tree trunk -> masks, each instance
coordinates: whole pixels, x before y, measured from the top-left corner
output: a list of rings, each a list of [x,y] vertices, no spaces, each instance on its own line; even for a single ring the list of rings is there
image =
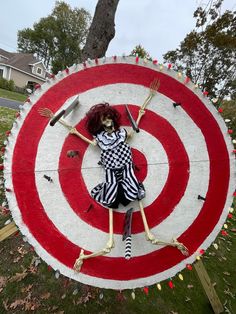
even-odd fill
[[[86,42],[82,52],[82,59],[83,61],[89,58],[91,59],[103,57],[107,50],[110,41],[114,38],[115,34],[115,24],[114,20],[117,7],[119,0],[98,0],[96,7],[95,12]]]

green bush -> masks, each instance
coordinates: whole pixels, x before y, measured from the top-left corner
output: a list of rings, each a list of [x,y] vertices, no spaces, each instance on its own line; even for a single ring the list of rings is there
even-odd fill
[[[13,91],[15,87],[14,81],[12,80],[7,80],[3,78],[0,78],[0,88],[5,89],[11,91]]]

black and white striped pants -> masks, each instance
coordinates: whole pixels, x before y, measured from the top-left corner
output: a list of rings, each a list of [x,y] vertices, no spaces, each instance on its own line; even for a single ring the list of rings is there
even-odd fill
[[[127,205],[130,201],[134,201],[134,200],[143,198],[145,194],[143,186],[139,183],[134,173],[132,163],[127,163],[124,167],[117,169],[105,169],[105,182],[98,184],[91,192],[91,196],[98,202],[108,207],[117,208],[119,204]]]

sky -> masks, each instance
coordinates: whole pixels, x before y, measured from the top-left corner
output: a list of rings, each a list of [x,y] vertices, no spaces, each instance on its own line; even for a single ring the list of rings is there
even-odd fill
[[[195,20],[192,14],[199,5],[208,2],[207,0],[120,0],[115,17],[116,31],[115,38],[111,41],[107,51],[106,56],[121,55],[128,55],[136,45],[141,44],[153,59],[163,60],[162,57],[167,51],[176,49],[184,38],[195,27]],[[26,28],[32,28],[34,23],[39,22],[40,18],[45,17],[52,13],[56,0],[0,0],[0,10],[1,14],[0,25],[0,48],[12,52],[17,51],[17,31]],[[77,7],[86,9],[93,16],[96,6],[97,0],[63,0],[73,8]],[[224,0],[223,9],[236,10],[236,0]]]

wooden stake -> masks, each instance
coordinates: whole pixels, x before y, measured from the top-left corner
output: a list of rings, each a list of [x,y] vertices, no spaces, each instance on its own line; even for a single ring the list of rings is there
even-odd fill
[[[224,312],[224,308],[212,284],[209,276],[202,261],[203,260],[200,260],[193,264],[196,271],[200,281],[208,298],[210,302],[212,307],[215,314],[219,314],[223,312]]]
[[[13,220],[12,222],[8,224],[4,227],[1,229],[0,230],[0,242],[7,238],[13,234],[18,231],[18,229],[15,224]]]

